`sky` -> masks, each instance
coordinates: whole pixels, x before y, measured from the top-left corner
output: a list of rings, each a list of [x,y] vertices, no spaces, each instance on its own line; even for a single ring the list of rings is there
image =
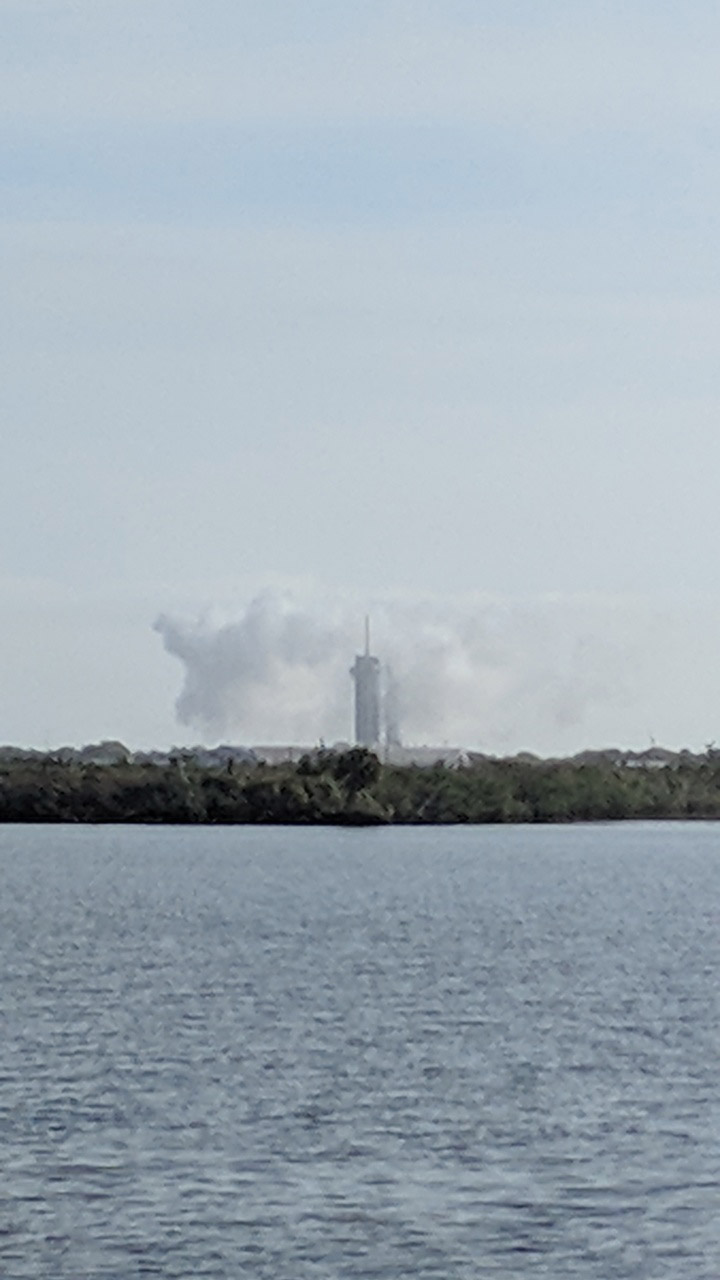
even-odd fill
[[[605,745],[700,747],[720,736],[720,502],[720,337],[718,7],[708,1],[584,0],[229,0],[0,0],[0,321],[2,328],[0,511],[0,741],[45,747],[117,737],[135,747],[224,739],[246,742],[345,738],[350,733],[350,667],[369,610],[377,652],[391,657],[403,694],[407,739],[549,754]]]

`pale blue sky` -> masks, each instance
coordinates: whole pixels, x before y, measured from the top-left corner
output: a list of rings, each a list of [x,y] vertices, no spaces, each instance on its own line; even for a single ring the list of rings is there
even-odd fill
[[[515,644],[511,679],[477,702],[478,744],[560,750],[600,740],[706,742],[720,723],[720,681],[710,656],[695,654],[699,614],[683,622],[682,600],[701,610],[706,655],[720,650],[720,584],[717,571],[720,374],[718,7],[709,3],[359,2],[281,3],[276,0],[0,0],[0,212],[3,349],[0,550],[4,606],[0,739],[49,744],[112,735],[143,744],[201,736],[203,725],[177,726],[172,705],[183,676],[150,627],[159,611],[191,616],[219,602],[230,616],[267,587],[290,588],[298,602],[342,600],[343,616],[374,602],[448,600],[448,616],[468,616],[478,595],[520,615],[527,638],[550,593],[557,620],[589,656],[583,682],[603,690],[566,724],[535,698],[524,721],[513,700],[530,679],[563,682],[562,660],[532,665],[529,640]],[[311,704],[287,729],[330,734],[343,727],[338,712],[316,727]],[[234,737],[262,737],[262,724],[239,713]],[[268,723],[283,737],[282,715],[267,689]],[[469,665],[469,685],[487,678]]]

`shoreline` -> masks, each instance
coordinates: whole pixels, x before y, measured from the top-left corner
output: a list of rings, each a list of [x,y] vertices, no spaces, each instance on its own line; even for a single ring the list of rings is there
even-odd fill
[[[104,764],[64,761],[48,756],[3,761],[0,765],[0,824],[268,826],[323,826],[558,825],[636,821],[712,821],[720,819],[720,762],[715,755],[688,759],[660,768],[644,768],[607,761],[540,761],[483,759],[461,767],[384,764],[364,747],[340,752],[321,750],[307,754],[295,763],[229,762],[221,767],[200,765],[179,755],[166,765],[124,761]]]

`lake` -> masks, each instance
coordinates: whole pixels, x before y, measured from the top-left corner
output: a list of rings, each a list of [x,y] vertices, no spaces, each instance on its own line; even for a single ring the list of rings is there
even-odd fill
[[[242,828],[0,827],[1,1077],[0,1273],[5,1280],[254,1277],[264,1280],[519,1277],[717,1280],[720,1264],[720,825],[644,823],[571,827],[316,829]]]

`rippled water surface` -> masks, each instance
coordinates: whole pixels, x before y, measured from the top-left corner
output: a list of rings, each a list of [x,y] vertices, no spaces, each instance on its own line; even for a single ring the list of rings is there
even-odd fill
[[[720,825],[640,825],[572,828],[487,828],[348,831],[267,829],[1,828],[0,1274],[4,1278],[258,1277],[279,1280],[356,1277],[524,1277],[717,1279],[720,1274]]]

